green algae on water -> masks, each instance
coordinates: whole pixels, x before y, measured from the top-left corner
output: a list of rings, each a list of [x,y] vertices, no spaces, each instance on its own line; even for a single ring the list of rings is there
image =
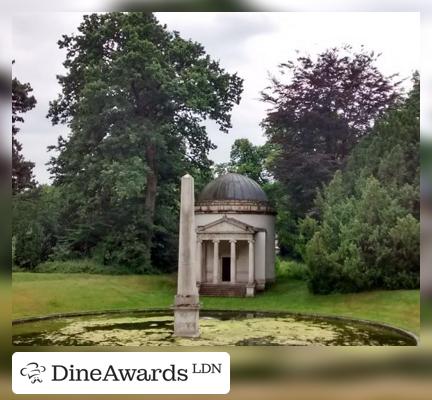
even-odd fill
[[[319,317],[303,315],[292,315],[283,313],[247,312],[216,312],[207,311],[201,312],[200,323],[200,337],[196,338],[174,337],[173,332],[173,315],[169,312],[136,312],[76,317],[66,317],[13,325],[13,345],[60,345],[153,346],[205,346],[288,345],[416,345],[415,340],[407,334],[387,327],[360,321]]]

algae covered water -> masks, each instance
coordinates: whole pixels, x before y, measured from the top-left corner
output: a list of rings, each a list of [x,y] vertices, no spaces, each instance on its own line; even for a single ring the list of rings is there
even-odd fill
[[[362,321],[283,313],[222,311],[200,311],[200,337],[191,339],[173,336],[173,316],[171,311],[141,311],[143,312],[112,313],[74,317],[65,317],[19,323],[13,325],[13,344],[27,346],[103,345],[110,346],[203,346],[226,345],[238,346],[257,345],[395,345],[416,345],[415,338],[401,330]]]

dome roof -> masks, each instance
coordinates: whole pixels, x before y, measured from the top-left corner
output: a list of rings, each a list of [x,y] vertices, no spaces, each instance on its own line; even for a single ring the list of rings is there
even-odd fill
[[[249,201],[268,202],[268,199],[265,193],[261,188],[258,183],[246,176],[234,173],[228,173],[221,176],[207,184],[198,197],[198,202],[215,201],[232,200]]]

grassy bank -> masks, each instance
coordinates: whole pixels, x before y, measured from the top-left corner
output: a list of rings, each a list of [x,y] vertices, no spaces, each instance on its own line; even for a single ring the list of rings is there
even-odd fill
[[[132,275],[120,276],[85,274],[41,273],[18,273],[13,274],[12,284],[13,290],[13,318],[43,315],[64,312],[111,309],[146,308],[166,308],[172,304],[175,292],[176,282],[174,275],[162,275],[142,276]],[[418,290],[378,291],[351,294],[313,295],[308,292],[305,282],[282,276],[272,288],[254,298],[201,298],[204,309],[265,310],[303,312],[345,316],[386,322],[419,334],[420,297]]]

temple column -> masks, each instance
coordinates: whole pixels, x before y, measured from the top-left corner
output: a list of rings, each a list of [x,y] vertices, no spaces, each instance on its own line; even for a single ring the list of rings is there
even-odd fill
[[[198,286],[202,281],[202,240],[198,240],[197,243],[197,253],[196,258],[197,256],[197,262],[196,279]]]
[[[236,240],[230,240],[230,282],[232,283],[236,283]]]
[[[246,289],[246,296],[251,297],[253,297],[255,293],[255,268],[254,249],[254,245],[255,241],[253,240],[249,240],[249,258],[248,279],[248,283]]]
[[[214,249],[213,256],[213,283],[215,284],[219,283],[219,240],[213,240]]]

